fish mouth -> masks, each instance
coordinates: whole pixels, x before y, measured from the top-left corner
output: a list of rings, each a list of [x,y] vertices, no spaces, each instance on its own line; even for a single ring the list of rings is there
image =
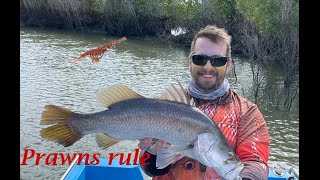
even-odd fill
[[[244,166],[240,161],[239,163],[235,163],[237,164],[233,167],[235,168],[230,169],[229,171],[225,172],[224,177],[228,177],[228,180],[230,176],[231,179],[235,179],[237,176],[238,178],[238,176],[244,167]]]

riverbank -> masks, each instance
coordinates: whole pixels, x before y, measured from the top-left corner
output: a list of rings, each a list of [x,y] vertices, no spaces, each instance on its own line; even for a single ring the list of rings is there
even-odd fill
[[[157,38],[163,42],[168,43],[174,43],[180,46],[189,47],[195,33],[201,28],[211,24],[215,24],[226,29],[232,37],[232,47],[233,53],[247,55],[253,62],[271,65],[283,66],[284,71],[297,73],[298,59],[299,17],[298,15],[299,5],[296,1],[292,0],[281,2],[274,0],[264,3],[259,3],[259,1],[233,1],[211,0],[202,2],[189,1],[183,2],[171,0],[159,1],[135,0],[131,1],[122,0],[116,1],[108,0],[62,1],[22,0],[20,4],[20,22],[27,26],[36,27],[58,29],[65,29],[73,31],[105,33],[109,35],[116,36],[148,37]],[[173,35],[172,30],[183,29],[183,34]]]
[[[284,102],[291,102],[295,97],[298,87],[295,82],[299,82],[299,2],[292,0],[283,1],[273,0],[263,3],[257,0],[251,1],[237,1],[211,0],[200,2],[191,1],[183,2],[171,0],[159,1],[136,0],[132,1],[120,0],[119,1],[107,0],[65,1],[51,0],[53,1],[31,0],[22,0],[20,4],[20,22],[26,26],[41,28],[60,29],[79,32],[94,33],[99,33],[119,37],[126,36],[130,38],[145,39],[159,42],[171,46],[180,47],[188,49],[195,33],[204,27],[210,24],[214,24],[225,28],[232,37],[232,55],[238,55],[245,56],[252,65],[252,72],[257,96],[261,85],[261,65],[269,68],[270,73],[275,68],[279,68],[283,73],[283,83],[284,89],[283,93],[287,94],[287,98]],[[288,109],[290,109],[290,104],[285,103]]]
[[[155,43],[168,44],[166,45],[175,47],[179,48],[184,48],[187,52],[191,46],[192,39],[183,34],[175,34],[175,30],[172,30],[172,34],[168,35],[166,38],[162,38],[158,36],[152,36],[148,35],[140,36],[126,36],[131,39],[142,40],[151,41]],[[74,32],[74,30],[72,30],[58,26],[48,26],[41,24],[33,24],[36,22],[31,22],[31,21],[27,23],[22,21],[20,21],[20,27],[23,28],[32,28],[48,30],[63,30],[67,31]],[[86,28],[81,31],[77,31],[77,32],[90,34],[97,34],[111,36],[106,31],[94,29],[95,28]],[[233,44],[232,50],[232,54],[234,55],[241,56],[247,56],[242,52],[243,48],[238,44]],[[189,42],[185,41],[189,40]]]

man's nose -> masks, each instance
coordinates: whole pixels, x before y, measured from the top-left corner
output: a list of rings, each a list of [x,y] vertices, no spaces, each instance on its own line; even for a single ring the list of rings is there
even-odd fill
[[[204,68],[208,70],[210,69],[210,70],[215,68],[211,65],[211,64],[210,60],[208,60],[205,65]]]

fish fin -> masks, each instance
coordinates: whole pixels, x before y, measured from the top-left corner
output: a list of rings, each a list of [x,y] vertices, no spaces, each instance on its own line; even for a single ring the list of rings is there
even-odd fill
[[[105,149],[106,149],[111,146],[119,142],[119,141],[114,139],[110,137],[106,134],[102,133],[97,133],[95,137],[97,143],[100,148]]]
[[[172,85],[167,88],[166,88],[158,98],[159,99],[173,101],[182,103],[186,104],[190,104],[191,97],[190,99],[190,97],[180,83],[178,84],[180,85],[176,85],[170,84]]]
[[[40,125],[45,125],[56,124],[46,128],[43,128],[40,132],[41,137],[47,139],[51,141],[57,142],[62,145],[66,147],[67,147],[73,144],[79,140],[82,136],[81,134],[77,133],[72,129],[71,124],[71,117],[74,113],[69,110],[53,105],[47,105],[46,104],[45,109],[42,113]]]
[[[41,125],[48,125],[53,124],[60,123],[64,124],[69,123],[70,118],[73,113],[69,110],[64,108],[53,105],[47,105],[44,107],[44,111],[42,113],[40,124]]]
[[[179,160],[183,157],[185,156],[180,152],[191,149],[189,147],[185,148],[187,147],[180,148],[176,148],[172,146],[166,146],[168,147],[163,147],[159,149],[157,153],[156,166],[158,169],[162,169],[175,162]]]
[[[144,97],[135,92],[125,85],[117,84],[118,85],[113,85],[109,86],[98,93],[97,96],[98,101],[105,107],[107,108],[111,105],[118,102],[130,99],[137,98],[144,98]]]

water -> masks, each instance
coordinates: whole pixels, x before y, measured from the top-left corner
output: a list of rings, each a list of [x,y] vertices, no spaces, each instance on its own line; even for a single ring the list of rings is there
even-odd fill
[[[61,31],[31,29],[27,28],[21,28],[20,33],[20,152],[20,164],[25,154],[25,149],[29,149],[29,156],[32,150],[40,155],[46,153],[45,157],[53,153],[61,153],[65,154],[79,152],[92,154],[101,152],[101,157],[106,157],[111,152],[134,152],[138,142],[125,141],[118,144],[105,151],[100,150],[96,145],[93,134],[86,136],[72,146],[67,148],[52,142],[42,139],[39,134],[40,128],[39,124],[43,107],[48,104],[53,104],[65,107],[76,112],[87,113],[103,110],[102,106],[98,103],[95,96],[99,90],[111,84],[122,83],[127,85],[140,94],[146,97],[154,97],[160,94],[164,88],[178,81],[185,85],[188,80],[189,74],[187,58],[188,50],[174,47],[157,42],[130,38],[111,49],[104,55],[99,63],[93,63],[87,57],[73,64],[68,61],[78,56],[85,51],[119,38],[97,34],[86,34]],[[299,119],[298,104],[296,103],[291,111],[279,110],[270,103],[260,107],[267,122],[271,138],[270,161],[285,161],[299,167]],[[45,158],[41,158],[37,165],[36,158],[30,158],[25,165],[21,165],[20,175],[22,179],[59,179],[68,168],[67,164],[63,165],[58,161],[56,166],[45,165]],[[235,57],[238,81],[232,85],[236,92],[252,100],[251,90],[252,80],[250,66],[244,59]],[[275,77],[276,81],[282,77]],[[268,73],[276,76],[276,73]],[[229,80],[233,82],[233,76]]]

